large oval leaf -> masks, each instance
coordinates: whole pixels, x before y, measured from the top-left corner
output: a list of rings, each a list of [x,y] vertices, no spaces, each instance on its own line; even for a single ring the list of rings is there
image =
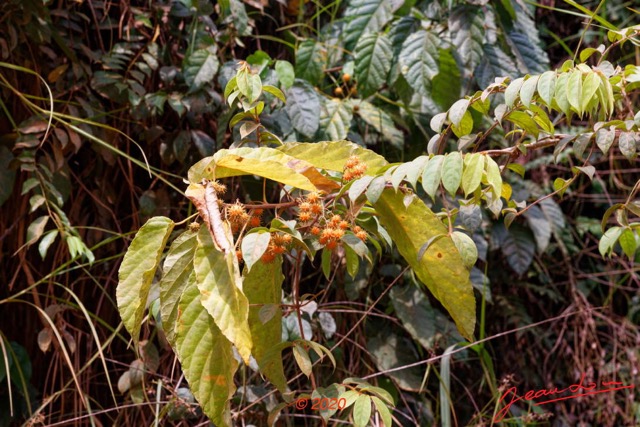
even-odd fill
[[[242,283],[235,253],[224,253],[216,247],[207,228],[201,227],[197,235],[198,245],[195,253],[194,266],[197,286],[200,291],[202,304],[213,319],[224,336],[235,345],[244,361],[248,364],[251,351],[252,343],[248,320],[249,303],[241,289]]]
[[[352,119],[352,113],[343,101],[336,98],[334,99],[326,100],[321,107],[320,116],[320,125],[325,137],[331,140],[341,140],[346,138]]]
[[[178,314],[178,304],[183,291],[195,283],[195,277],[193,269],[193,259],[197,243],[196,233],[191,231],[186,231],[176,238],[172,243],[163,265],[163,276],[159,283],[161,315],[163,329],[169,342],[175,346],[175,340],[174,342],[176,321]]]
[[[377,32],[383,28],[385,24],[393,18],[393,13],[394,3],[386,0],[351,0],[345,12],[344,17],[347,23],[344,33],[345,33],[344,43],[346,50],[351,50],[364,33],[368,32]]]
[[[391,43],[387,36],[376,32],[365,35],[357,42],[354,53],[355,64],[355,74],[358,85],[358,89],[362,97],[368,97],[377,91],[386,81],[391,66],[392,52]]]
[[[283,367],[282,357],[269,357],[269,351],[280,344],[282,337],[282,310],[280,306],[284,276],[282,272],[282,257],[278,256],[273,262],[266,264],[258,261],[248,272],[245,268],[244,275],[243,290],[247,297],[250,304],[249,321],[253,343],[253,349],[252,353],[256,360],[262,373],[283,393],[286,389],[286,379]],[[273,307],[270,318],[263,323],[261,313],[267,307]]]
[[[320,99],[313,87],[306,82],[301,80],[296,80],[292,87],[287,92],[287,96],[288,100],[285,107],[287,113],[295,130],[305,136],[311,137],[317,132],[320,123],[318,111],[320,110]]]
[[[152,280],[160,261],[161,255],[174,225],[173,221],[165,217],[153,217],[146,222],[137,233],[125,255],[119,270],[119,281],[116,291],[117,305],[124,324],[135,342],[137,343]]]
[[[424,96],[430,96],[431,88],[431,80],[439,73],[438,60],[438,40],[436,36],[431,33],[424,30],[420,30],[408,37],[403,44],[399,57],[400,64],[402,73],[406,79],[417,92]]]
[[[245,147],[229,150],[220,150],[213,156],[202,160],[194,165],[189,171],[189,179],[192,183],[200,181],[204,178],[211,180],[228,177],[246,175],[256,175],[298,188],[310,191],[320,190],[329,192],[337,188],[338,184],[322,175],[311,163],[288,155],[277,149],[266,147],[253,148]]]
[[[374,175],[383,167],[388,164],[385,158],[368,149],[347,141],[328,141],[316,143],[288,143],[278,148],[278,150],[298,159],[306,161],[321,169],[336,171],[343,171],[346,162],[349,157],[355,155],[360,159],[360,162],[367,165],[367,174]]]
[[[423,244],[438,235],[447,233],[447,229],[429,208],[415,195],[407,208],[404,203],[405,195],[401,192],[386,189],[374,205],[382,223],[395,243],[399,251],[415,272],[417,276],[429,289],[451,315],[462,335],[468,340],[472,340],[475,324],[475,300],[468,272],[452,240],[448,237],[440,238],[429,247],[422,258],[418,260],[418,254]]]
[[[176,329],[176,344],[175,348],[190,389],[200,404],[204,412],[215,425],[226,426],[232,425],[231,421],[229,400],[234,396],[236,388],[233,378],[239,364],[233,355],[232,344],[225,337],[209,314],[201,304],[201,294],[196,286],[191,285],[185,289],[180,301]]]

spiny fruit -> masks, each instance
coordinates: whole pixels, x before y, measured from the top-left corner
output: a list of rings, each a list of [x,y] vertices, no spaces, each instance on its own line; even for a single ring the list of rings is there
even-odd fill
[[[232,205],[228,206],[227,211],[227,217],[229,221],[233,223],[238,224],[246,222],[250,218],[246,211],[243,205],[237,202]]]
[[[368,236],[367,232],[364,230],[359,226],[355,226],[353,229],[354,234],[363,242],[367,240]]]

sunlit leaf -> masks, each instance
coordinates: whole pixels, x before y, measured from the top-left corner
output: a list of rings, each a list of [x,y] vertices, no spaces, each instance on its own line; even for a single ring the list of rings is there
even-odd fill
[[[192,282],[183,292],[179,302],[178,315],[176,322],[176,330],[175,347],[182,369],[191,391],[198,401],[204,413],[217,425],[231,425],[230,408],[229,402],[235,392],[236,388],[233,377],[238,367],[238,363],[234,357],[232,345],[220,330],[201,302],[201,292]]]
[[[174,225],[173,221],[165,217],[152,217],[137,232],[125,255],[119,270],[119,281],[116,291],[118,309],[124,324],[135,342],[137,343],[152,280],[160,261],[161,256]]]
[[[451,238],[441,238],[428,249],[422,258],[418,260],[418,253],[423,243],[435,235],[447,233],[447,229],[429,208],[416,196],[406,209],[404,203],[404,195],[400,192],[396,193],[390,189],[386,189],[374,205],[383,224],[395,243],[399,252],[414,270],[417,276],[443,305],[453,318],[462,335],[470,341],[475,327],[475,301],[471,284],[469,280],[469,274]]]
[[[163,328],[169,342],[175,346],[175,337],[176,321],[178,314],[178,306],[181,296],[185,289],[195,284],[195,275],[193,271],[193,259],[197,243],[196,233],[190,231],[186,231],[176,238],[171,245],[164,262],[163,267],[163,276],[159,283],[160,293],[160,309]]]
[[[207,228],[201,227],[197,236],[198,244],[194,258],[194,266],[197,286],[201,294],[201,303],[210,315],[224,336],[235,345],[244,361],[248,364],[251,351],[252,343],[248,320],[249,303],[241,289],[242,283],[235,253],[231,252],[225,253],[216,247]]]

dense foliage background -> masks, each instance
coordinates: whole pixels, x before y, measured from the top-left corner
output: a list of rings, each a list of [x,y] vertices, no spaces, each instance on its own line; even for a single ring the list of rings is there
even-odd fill
[[[230,0],[121,1],[5,0],[0,6],[0,247],[2,263],[0,278],[0,425],[200,425],[208,424],[188,390],[176,360],[152,314],[142,331],[143,349],[138,355],[129,345],[114,300],[119,262],[134,232],[152,215],[184,217],[194,212],[184,197],[183,178],[191,164],[245,138],[240,130],[229,131],[234,110],[225,103],[224,89],[242,58],[259,71],[263,81],[285,91],[287,103],[268,102],[259,124],[283,141],[318,141],[347,139],[375,150],[391,161],[409,161],[425,152],[433,135],[431,119],[462,97],[492,84],[496,78],[539,74],[559,67],[581,49],[607,43],[605,31],[634,25],[638,16],[631,2],[515,1],[397,1],[353,0],[349,2]],[[334,353],[339,368],[321,366],[316,373],[322,387],[351,376],[365,378],[390,392],[396,401],[395,420],[404,425],[490,425],[499,396],[511,386],[524,390],[569,386],[585,375],[588,380],[608,379],[638,386],[640,304],[638,254],[603,259],[598,250],[602,219],[609,207],[635,198],[640,168],[617,148],[591,159],[596,171],[593,180],[581,176],[562,197],[547,198],[509,226],[479,208],[461,209],[458,220],[471,231],[480,257],[471,275],[479,299],[477,338],[496,337],[468,350],[385,375],[378,372],[437,356],[462,339],[437,301],[422,291],[398,257],[388,256],[370,265],[363,263],[354,281],[342,271],[329,288],[315,266],[306,266],[302,284],[305,294],[324,293],[305,319],[316,340],[329,346],[346,338]],[[637,392],[627,390],[539,407],[520,406],[523,418],[508,422],[518,425],[637,425],[640,421]],[[554,191],[554,180],[572,174],[572,151],[547,149],[518,156],[524,175],[508,174],[515,200],[530,202]],[[238,425],[266,425],[268,414],[280,400],[257,374],[245,366],[233,408]],[[478,141],[461,138],[459,148],[475,143],[489,149],[504,149],[514,142],[505,130],[499,129]],[[284,425],[319,425],[318,413],[287,408],[278,422]],[[608,60],[621,66],[638,63],[638,46],[628,43],[611,50]],[[225,201],[248,200],[257,190],[239,179],[229,182]],[[551,117],[558,133],[578,133],[590,123]],[[632,92],[620,118],[634,118],[638,99]],[[294,390],[312,390],[305,379],[288,384]],[[284,334],[295,337],[298,325],[284,321]],[[298,371],[291,357],[284,362],[291,379]],[[392,291],[371,307],[383,290],[397,278]],[[454,199],[441,198],[432,203],[435,212]],[[364,315],[367,319],[346,335]]]

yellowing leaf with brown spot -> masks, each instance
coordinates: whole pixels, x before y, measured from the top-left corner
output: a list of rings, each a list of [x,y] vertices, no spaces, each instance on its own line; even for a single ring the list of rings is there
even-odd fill
[[[374,206],[383,225],[396,245],[399,252],[409,264],[419,278],[442,304],[452,317],[460,333],[468,340],[472,341],[476,320],[475,300],[468,270],[450,237],[443,237],[431,244],[422,258],[418,259],[420,248],[433,237],[442,234],[447,234],[448,230],[429,208],[416,195],[406,209],[404,202],[405,194],[386,188]]]

